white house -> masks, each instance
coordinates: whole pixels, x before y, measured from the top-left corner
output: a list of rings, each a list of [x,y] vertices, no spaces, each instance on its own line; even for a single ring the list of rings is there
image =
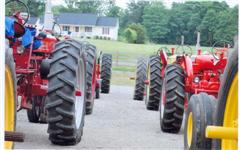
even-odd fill
[[[118,18],[110,17],[100,17],[95,14],[91,14],[73,13],[61,13],[57,18],[57,22],[60,26],[64,34],[70,34],[71,36],[78,37],[97,38],[104,38],[113,40],[117,40],[118,38],[119,22]]]

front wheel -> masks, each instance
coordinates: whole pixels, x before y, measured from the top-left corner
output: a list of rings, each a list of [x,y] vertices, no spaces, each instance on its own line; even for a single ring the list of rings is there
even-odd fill
[[[191,96],[191,97],[186,114],[185,124],[184,131],[184,148],[185,150],[206,149],[211,149],[212,142],[211,139],[209,139],[205,138],[205,129],[207,125],[212,125],[213,121],[213,113],[215,109],[217,101],[216,100],[213,96],[210,96],[205,93],[201,93],[196,95]]]
[[[54,144],[63,145],[74,145],[80,142],[83,131],[85,111],[85,105],[86,99],[85,95],[86,91],[86,75],[85,54],[83,50],[83,44],[77,41],[70,39],[57,43],[55,49],[52,54],[52,58],[50,66],[50,72],[48,76],[48,80],[49,82],[48,86],[47,101],[46,106],[48,118],[48,129],[49,137],[50,141]]]

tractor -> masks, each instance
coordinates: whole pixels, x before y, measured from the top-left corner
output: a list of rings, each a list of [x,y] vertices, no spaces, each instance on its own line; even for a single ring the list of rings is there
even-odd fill
[[[157,55],[151,56],[148,61],[148,65],[141,65],[145,67],[139,67],[143,70],[145,70],[146,74],[142,73],[139,77],[141,76],[144,78],[141,82],[141,85],[145,84],[145,87],[141,88],[142,92],[141,98],[145,99],[145,103],[148,110],[152,110],[156,111],[160,110],[160,124],[162,131],[172,133],[178,133],[181,127],[183,118],[184,111],[188,106],[188,102],[191,96],[198,93],[205,92],[216,97],[218,93],[220,85],[220,76],[223,74],[227,61],[226,53],[228,52],[229,42],[224,41],[222,42],[218,42],[214,44],[211,50],[213,54],[202,54],[200,49],[197,50],[197,55],[192,55],[192,51],[191,47],[182,45],[176,48],[176,52],[172,51],[172,54],[177,54],[168,57],[165,48],[161,48]],[[179,48],[181,48],[182,52],[178,54]]]
[[[218,42],[213,45],[212,51],[212,55],[209,54],[205,55],[198,51],[198,54],[190,56],[187,54],[179,55],[176,57],[176,61],[172,64],[168,64],[165,68],[161,70],[163,79],[162,80],[161,99],[159,104],[160,116],[160,123],[162,131],[166,132],[175,133],[179,132],[182,124],[184,109],[188,107],[188,102],[191,96],[198,93],[205,92],[216,97],[218,93],[220,85],[220,76],[223,74],[227,61],[226,53],[229,47],[219,48],[214,46],[217,45],[226,46],[225,42],[223,42],[223,45],[219,44],[222,42]]]
[[[22,2],[18,0],[11,0],[6,3],[6,10],[12,11],[12,17],[6,17],[6,40],[10,44],[6,43],[6,69],[5,73],[7,77],[6,80],[6,95],[5,99],[6,103],[5,121],[6,119],[5,130],[8,131],[14,131],[16,119],[16,110],[27,109],[28,118],[30,122],[39,122],[40,112],[46,109],[48,127],[49,139],[53,144],[64,145],[73,145],[80,142],[83,130],[84,123],[86,96],[86,58],[85,54],[87,46],[82,42],[71,39],[60,40],[54,37],[50,37],[45,33],[41,33],[37,34],[37,29],[31,26],[27,26],[26,24],[30,16],[28,7]],[[11,8],[20,8],[21,5],[24,11],[17,11]],[[11,149],[13,142],[7,143],[6,147]],[[18,104],[17,98],[20,102]]]
[[[220,81],[221,81],[220,89],[218,91],[217,97],[215,97],[206,92],[192,95],[186,113],[184,131],[184,148],[187,149],[238,149],[238,44],[236,43],[234,51],[230,54],[228,58],[228,62],[225,69]]]
[[[87,59],[86,61],[87,65],[87,76],[86,87],[87,85],[86,96],[87,100],[86,101],[86,113],[87,115],[92,114],[94,102],[95,97],[96,99],[100,98],[100,90],[101,92],[102,93],[109,93],[110,89],[111,72],[112,62],[112,55],[110,54],[102,53],[102,51],[99,51],[99,54],[97,54],[97,50],[95,46],[90,44],[87,42],[85,42]]]

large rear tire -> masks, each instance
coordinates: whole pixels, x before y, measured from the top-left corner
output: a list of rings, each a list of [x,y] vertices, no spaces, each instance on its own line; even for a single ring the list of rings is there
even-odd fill
[[[136,71],[135,86],[133,99],[136,100],[142,101],[144,97],[145,87],[145,81],[147,78],[147,62],[146,58],[142,57],[138,58]]]
[[[175,64],[171,64],[166,66],[165,74],[164,77],[164,81],[163,83],[164,85],[162,89],[162,95],[160,111],[160,123],[162,131],[172,133],[178,133],[181,127],[183,118],[184,110],[185,90],[185,82],[184,78],[185,78],[183,70],[179,65]]]
[[[63,145],[72,145],[76,144],[80,142],[83,131],[86,101],[85,92],[86,94],[86,74],[85,53],[83,44],[77,41],[70,39],[57,43],[55,49],[52,54],[52,58],[50,66],[50,71],[48,77],[49,84],[48,85],[47,101],[46,106],[48,118],[48,129],[49,137],[50,141],[54,144]]]
[[[102,78],[101,87],[101,93],[109,93],[110,89],[110,84],[112,69],[112,55],[110,54],[106,54],[106,53],[102,55],[101,70],[101,80]]]
[[[207,126],[208,125],[212,125],[213,123],[213,113],[216,107],[217,101],[213,96],[210,96],[205,93],[202,93],[191,96],[191,97],[186,114],[184,132],[184,148],[185,150],[206,149],[206,150],[211,149],[212,141],[213,140],[205,138],[205,130]]]
[[[225,69],[223,77],[221,80],[221,85],[218,96],[219,98],[217,106],[216,113],[214,125],[217,126],[229,127],[234,128],[237,130],[238,126],[237,124],[238,120],[238,48],[236,48],[231,54],[229,57],[227,65]],[[224,139],[220,140],[213,140],[213,149],[237,149],[238,147],[238,141],[237,139],[235,140]]]
[[[5,114],[5,126],[4,130],[7,131],[15,131],[16,123],[16,114],[17,102],[16,83],[15,64],[13,58],[12,51],[13,50],[8,47],[8,42],[6,42],[5,47],[6,45],[5,52]],[[4,144],[4,148],[7,149],[12,149],[14,144],[14,143],[9,141],[5,141]]]
[[[149,110],[158,111],[159,109],[159,104],[161,99],[162,81],[162,75],[161,77],[162,69],[162,65],[160,59],[161,58],[157,55],[152,55],[154,56],[150,56],[148,64],[147,75],[147,79],[149,82],[149,84],[146,84],[145,89],[146,93],[145,100],[146,108]]]
[[[95,95],[96,79],[96,47],[90,44],[86,44],[86,52],[87,56],[86,63],[86,71],[87,75],[86,86],[86,114],[92,114],[94,102]]]

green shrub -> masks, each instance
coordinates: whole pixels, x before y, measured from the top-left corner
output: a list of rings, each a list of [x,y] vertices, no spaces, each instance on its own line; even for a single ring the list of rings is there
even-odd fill
[[[127,41],[130,43],[142,44],[146,43],[147,39],[147,36],[145,27],[143,25],[139,24],[131,23],[133,24],[130,24],[124,32],[124,35]]]
[[[124,32],[126,40],[130,43],[136,43],[137,38],[137,34],[136,31],[131,29],[132,28],[127,28],[127,30],[126,28]]]
[[[133,30],[135,30],[137,34],[136,43],[139,44],[144,44],[147,40],[147,35],[146,30],[144,26],[138,23],[139,24],[132,23],[134,24],[130,24],[128,27]]]

